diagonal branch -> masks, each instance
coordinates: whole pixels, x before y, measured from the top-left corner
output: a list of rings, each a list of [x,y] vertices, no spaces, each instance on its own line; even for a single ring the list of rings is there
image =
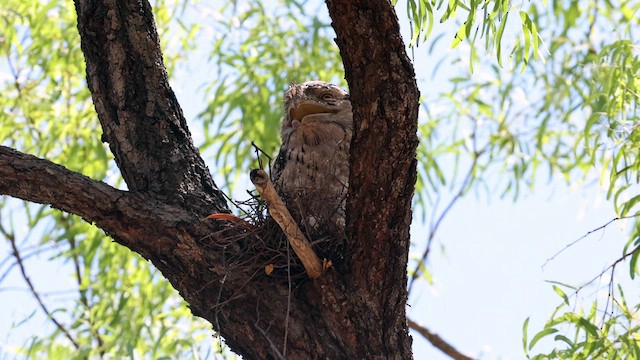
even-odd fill
[[[250,176],[251,180],[262,197],[267,203],[270,214],[282,229],[288,239],[291,246],[303,264],[308,275],[312,278],[317,278],[322,275],[322,265],[317,255],[292,217],[283,201],[277,193],[266,172],[260,169],[252,170]]]
[[[435,236],[438,231],[440,226],[448,214],[453,208],[456,203],[460,200],[468,189],[473,180],[479,164],[480,157],[486,153],[488,145],[484,145],[480,150],[477,145],[477,121],[473,121],[474,130],[471,135],[472,143],[472,160],[461,184],[456,192],[449,201],[441,213],[437,216],[437,220],[431,224],[425,249],[421,257],[416,264],[412,272],[410,272],[411,276],[408,287],[409,294],[411,294],[412,289],[415,282],[421,274],[421,268],[426,266],[427,259],[430,253]]]
[[[603,230],[611,224],[617,221],[622,220],[634,218],[638,218],[640,215],[634,214],[635,215],[616,217],[610,220],[604,224],[596,228],[589,231],[582,236],[575,240],[569,243],[562,248],[553,255],[545,260],[541,267],[542,270],[544,270],[545,266],[550,262],[554,260],[568,249],[578,243],[590,236],[592,234],[601,230]]]
[[[8,195],[28,201],[43,204],[48,204],[56,208],[70,213],[79,215],[89,222],[95,222],[112,214],[115,210],[113,204],[126,193],[101,182],[93,180],[81,174],[71,171],[60,165],[12,149],[4,146],[0,146],[0,195]]]
[[[160,227],[169,234],[175,230],[176,223],[182,221],[192,221],[193,214],[149,199],[140,195],[116,189],[102,182],[93,180],[81,174],[72,171],[62,166],[34,156],[22,153],[4,146],[0,146],[0,195],[7,195],[31,202],[50,205],[55,208],[80,216],[89,223],[94,223],[112,236],[120,243],[148,258],[153,257],[152,245],[156,250],[165,247],[174,248],[177,240],[171,236],[155,237],[153,244],[145,243],[145,231],[149,226]]]
[[[432,332],[427,328],[416,323],[413,320],[409,319],[408,320],[409,327],[417,332],[430,342],[433,346],[437,348],[450,357],[455,360],[473,360],[473,358],[467,356],[462,353],[456,349],[437,334]]]
[[[217,189],[205,164],[193,142],[181,109],[169,84],[151,8],[149,1],[125,0],[75,0],[82,49],[87,67],[87,81],[103,131],[103,140],[108,143],[123,177],[131,191],[150,192],[164,196],[167,201],[181,204],[198,212],[202,216],[211,212],[211,204],[225,203],[222,193]]]

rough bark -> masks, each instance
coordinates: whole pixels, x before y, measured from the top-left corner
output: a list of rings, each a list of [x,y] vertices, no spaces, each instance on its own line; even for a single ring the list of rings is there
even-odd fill
[[[352,284],[355,294],[365,302],[371,302],[370,327],[377,323],[381,330],[376,338],[362,340],[365,344],[393,351],[396,358],[409,358],[411,341],[407,332],[406,321],[407,278],[406,272],[409,244],[409,229],[412,214],[411,205],[416,179],[417,118],[419,94],[412,65],[406,53],[395,12],[388,0],[373,1],[365,0],[346,1],[342,0],[326,0],[345,68],[345,73],[350,90],[354,114],[354,132],[351,150],[351,169],[347,213],[349,217],[350,253],[353,265]]]
[[[193,143],[181,109],[174,94],[169,85],[149,1],[87,0],[75,0],[82,50],[86,58],[87,80],[104,134],[103,141],[108,142],[123,177],[130,191],[153,193],[165,197],[167,201],[181,204],[185,207],[196,206],[203,203],[203,198],[209,203],[224,204],[224,199],[214,184],[208,170]],[[212,209],[198,209],[203,215]]]
[[[221,236],[240,235],[245,230],[201,219],[209,213],[227,211],[223,196],[216,187],[189,134],[182,112],[169,86],[150,7],[146,0],[76,0],[79,30],[87,66],[87,80],[102,128],[129,190],[120,191],[42,159],[0,147],[0,193],[49,205],[78,215],[104,229],[114,240],[149,259],[184,297],[195,314],[208,320],[223,336],[231,349],[249,359],[346,359],[411,358],[411,343],[406,324],[406,267],[411,215],[410,205],[415,181],[415,160],[418,94],[412,68],[402,44],[394,11],[388,0],[354,1],[328,1],[352,94],[355,126],[348,208],[349,245],[345,257],[350,260],[345,272],[330,271],[318,279],[298,282],[292,292],[287,282],[277,281],[244,269],[227,267],[229,253],[242,254],[242,241],[221,246]]]

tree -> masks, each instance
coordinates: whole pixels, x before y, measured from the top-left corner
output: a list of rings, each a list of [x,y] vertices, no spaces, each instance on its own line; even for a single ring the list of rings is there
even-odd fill
[[[536,169],[543,164],[569,178],[595,161],[606,165],[610,159],[596,152],[602,139],[621,140],[624,147],[614,162],[628,161],[626,168],[612,170],[612,193],[628,189],[621,174],[634,172],[633,131],[618,120],[635,110],[634,56],[628,43],[592,47],[581,60],[603,65],[625,60],[617,73],[595,65],[592,78],[569,67],[576,60],[570,31],[580,26],[580,14],[589,14],[586,24],[599,24],[588,10],[553,2],[553,12],[539,11],[535,5],[521,14],[522,41],[513,46],[512,65],[522,65],[549,88],[566,89],[566,102],[548,96],[529,107],[513,107],[512,89],[527,86],[528,78],[493,67],[499,86],[492,88],[470,75],[456,79],[454,90],[444,96],[451,110],[420,124],[422,144],[414,161],[417,142],[418,95],[411,63],[405,53],[393,10],[387,2],[327,2],[353,101],[356,126],[348,213],[350,240],[346,271],[331,271],[315,282],[279,281],[246,268],[228,267],[230,259],[242,258],[247,244],[227,240],[246,235],[239,228],[202,220],[208,213],[228,211],[223,194],[217,189],[193,142],[181,109],[169,85],[149,4],[76,1],[78,29],[87,66],[87,81],[103,132],[128,190],[117,190],[119,183],[107,177],[109,156],[96,133],[77,132],[78,118],[91,124],[88,95],[81,81],[65,73],[67,60],[79,75],[82,59],[68,27],[49,44],[44,41],[25,57],[47,71],[31,73],[26,83],[20,70],[14,71],[16,97],[7,97],[4,106],[19,111],[2,114],[5,128],[24,124],[37,141],[22,136],[8,145],[64,164],[69,170],[2,146],[0,158],[0,193],[34,202],[48,204],[97,224],[119,243],[149,259],[182,295],[194,313],[208,320],[232,349],[248,358],[280,357],[305,358],[312,356],[335,358],[410,357],[410,342],[405,323],[406,273],[411,197],[418,167],[417,201],[424,206],[446,184],[460,183],[450,204],[483,181],[483,175],[505,158],[506,181],[505,192],[517,193],[522,183],[531,185]],[[208,135],[202,148],[217,151],[217,168],[230,178],[229,162],[240,172],[252,156],[250,147],[237,146],[237,140],[271,146],[274,140],[266,134],[280,116],[271,99],[288,81],[278,71],[280,65],[261,64],[260,54],[229,52],[223,39],[216,39],[214,57],[223,66],[243,61],[248,73],[235,77],[226,73],[214,82],[210,107],[201,115],[206,123],[220,122],[217,133]],[[100,300],[86,277],[96,272],[94,253],[109,259],[123,259],[128,267],[137,263],[73,217],[38,206],[28,214],[31,226],[50,213],[64,230],[56,242],[64,242],[76,269],[84,311],[75,323],[87,330],[74,335],[59,325],[57,331],[73,345],[46,348],[32,345],[31,353],[80,350],[80,357],[108,352],[119,346],[138,346],[134,340],[110,340],[120,334],[113,323],[105,331],[95,312],[109,312],[117,325],[121,308],[130,316],[126,292],[114,290],[120,297],[113,305]],[[468,12],[452,43],[475,43],[480,33],[501,64],[501,40],[507,26],[508,5],[500,2],[480,16],[487,3],[467,7],[455,0],[444,9],[443,19],[453,18],[456,12]],[[306,80],[309,73],[325,79],[340,76],[323,68],[338,59],[328,40],[326,31],[315,17],[304,29],[313,29],[311,37],[295,31],[267,31],[272,41],[264,52],[277,51],[293,38],[309,45],[313,56],[301,57],[295,79]],[[566,23],[550,47],[550,69],[564,53],[561,74],[528,62],[540,55],[537,26],[548,18],[548,29],[560,18]],[[44,19],[64,12],[53,4],[21,12],[17,1],[10,15],[28,23],[34,41],[44,33]],[[414,26],[413,44],[418,44],[434,23],[435,2],[407,3]],[[249,29],[249,38],[260,37],[253,31],[278,29],[260,2],[235,20],[263,22]],[[112,279],[108,289],[116,289],[118,280],[136,282],[122,275],[118,260],[92,279]],[[594,112],[585,128],[574,122],[575,104],[588,104]],[[430,240],[421,259],[411,266],[411,284],[423,274],[430,247]],[[435,134],[466,123],[473,124],[471,137],[452,131],[451,141]],[[3,43],[10,68],[16,38],[22,35],[18,26]],[[626,4],[618,8],[606,4],[606,18],[615,19],[638,5]],[[159,311],[167,294],[135,292],[151,298],[149,308]],[[56,119],[61,113],[73,129],[55,127],[50,119],[40,120],[43,112]],[[451,158],[469,169],[448,174],[441,164]],[[287,2],[292,27],[299,26],[294,11],[305,12],[299,3]],[[2,231],[11,242],[18,266],[22,267],[14,231]],[[49,128],[73,147],[59,147],[47,138]],[[81,157],[104,159],[96,169],[86,169]],[[192,28],[180,24],[186,34],[183,49],[193,46]],[[160,333],[148,336],[167,347],[161,332],[171,331],[163,320]],[[609,132],[598,126],[603,119],[611,119],[610,128],[623,127],[623,132]],[[470,54],[472,67],[487,66],[476,53]],[[170,18],[162,2],[155,11],[158,19]],[[79,175],[72,170],[110,181],[113,187]],[[520,120],[535,124],[533,132],[521,131]],[[613,85],[595,92],[599,84],[625,84],[628,93]],[[622,215],[630,214],[634,200],[622,203]],[[70,94],[79,95],[85,103],[65,103]],[[573,73],[580,87],[561,82]],[[42,86],[51,91],[43,95],[45,101],[32,91]],[[240,123],[244,126],[234,133],[222,127]],[[482,93],[486,87],[497,93],[500,103],[489,100],[495,93]],[[264,100],[258,109],[247,96]],[[161,32],[175,31],[159,21]],[[420,333],[438,343],[428,329]],[[162,355],[176,350],[150,350]],[[622,17],[631,26],[633,17]],[[575,151],[586,142],[586,151]],[[553,333],[545,328],[540,336]]]
[[[87,81],[103,131],[103,139],[108,143],[129,191],[121,191],[50,162],[3,147],[1,192],[24,200],[46,204],[77,215],[101,228],[117,242],[140,254],[154,264],[190,304],[192,312],[210,321],[234,351],[250,358],[284,357],[301,358],[410,357],[411,350],[404,313],[406,298],[405,280],[412,193],[415,180],[415,160],[418,95],[411,65],[405,52],[393,10],[388,2],[349,4],[329,2],[346,66],[347,79],[351,84],[355,123],[354,158],[350,191],[349,213],[350,245],[345,256],[351,260],[346,274],[329,273],[317,281],[305,282],[294,297],[287,282],[263,284],[250,272],[231,272],[224,267],[226,251],[244,251],[239,247],[221,252],[215,234],[225,230],[221,225],[204,223],[201,218],[212,212],[227,212],[225,198],[215,185],[192,140],[181,110],[168,83],[150,6],[147,2],[78,2],[76,8],[82,49],[87,66]],[[393,93],[375,107],[370,106],[371,101]],[[380,48],[375,56],[364,56],[368,48]],[[358,27],[347,26],[357,16],[362,24]],[[386,139],[388,147],[379,147],[380,139]],[[374,227],[363,219],[375,219]],[[364,74],[373,74],[377,80],[373,81]]]

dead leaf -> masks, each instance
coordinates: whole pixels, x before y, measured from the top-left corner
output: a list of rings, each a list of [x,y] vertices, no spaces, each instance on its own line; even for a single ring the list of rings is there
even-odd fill
[[[255,226],[245,220],[238,217],[232,214],[224,213],[215,213],[206,217],[206,219],[221,220],[223,220],[228,221],[245,228],[251,230],[255,229]]]
[[[271,275],[274,269],[274,265],[272,264],[267,264],[265,267],[265,272],[267,275]]]

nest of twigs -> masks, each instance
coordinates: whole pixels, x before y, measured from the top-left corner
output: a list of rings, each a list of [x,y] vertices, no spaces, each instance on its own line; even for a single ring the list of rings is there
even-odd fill
[[[270,282],[300,282],[310,278],[310,273],[292,247],[282,228],[269,213],[267,204],[256,191],[250,191],[250,199],[243,201],[234,201],[229,199],[240,211],[241,215],[234,215],[212,216],[215,221],[223,221],[227,223],[218,231],[210,235],[206,244],[214,251],[223,253],[225,261],[224,266],[226,272],[238,274],[251,274],[252,279],[258,278]],[[311,228],[299,220],[305,216],[295,211],[291,211],[296,222],[317,258],[323,271],[327,271],[342,264],[345,241],[344,229],[340,229],[330,221],[325,221],[318,219],[315,227]]]

